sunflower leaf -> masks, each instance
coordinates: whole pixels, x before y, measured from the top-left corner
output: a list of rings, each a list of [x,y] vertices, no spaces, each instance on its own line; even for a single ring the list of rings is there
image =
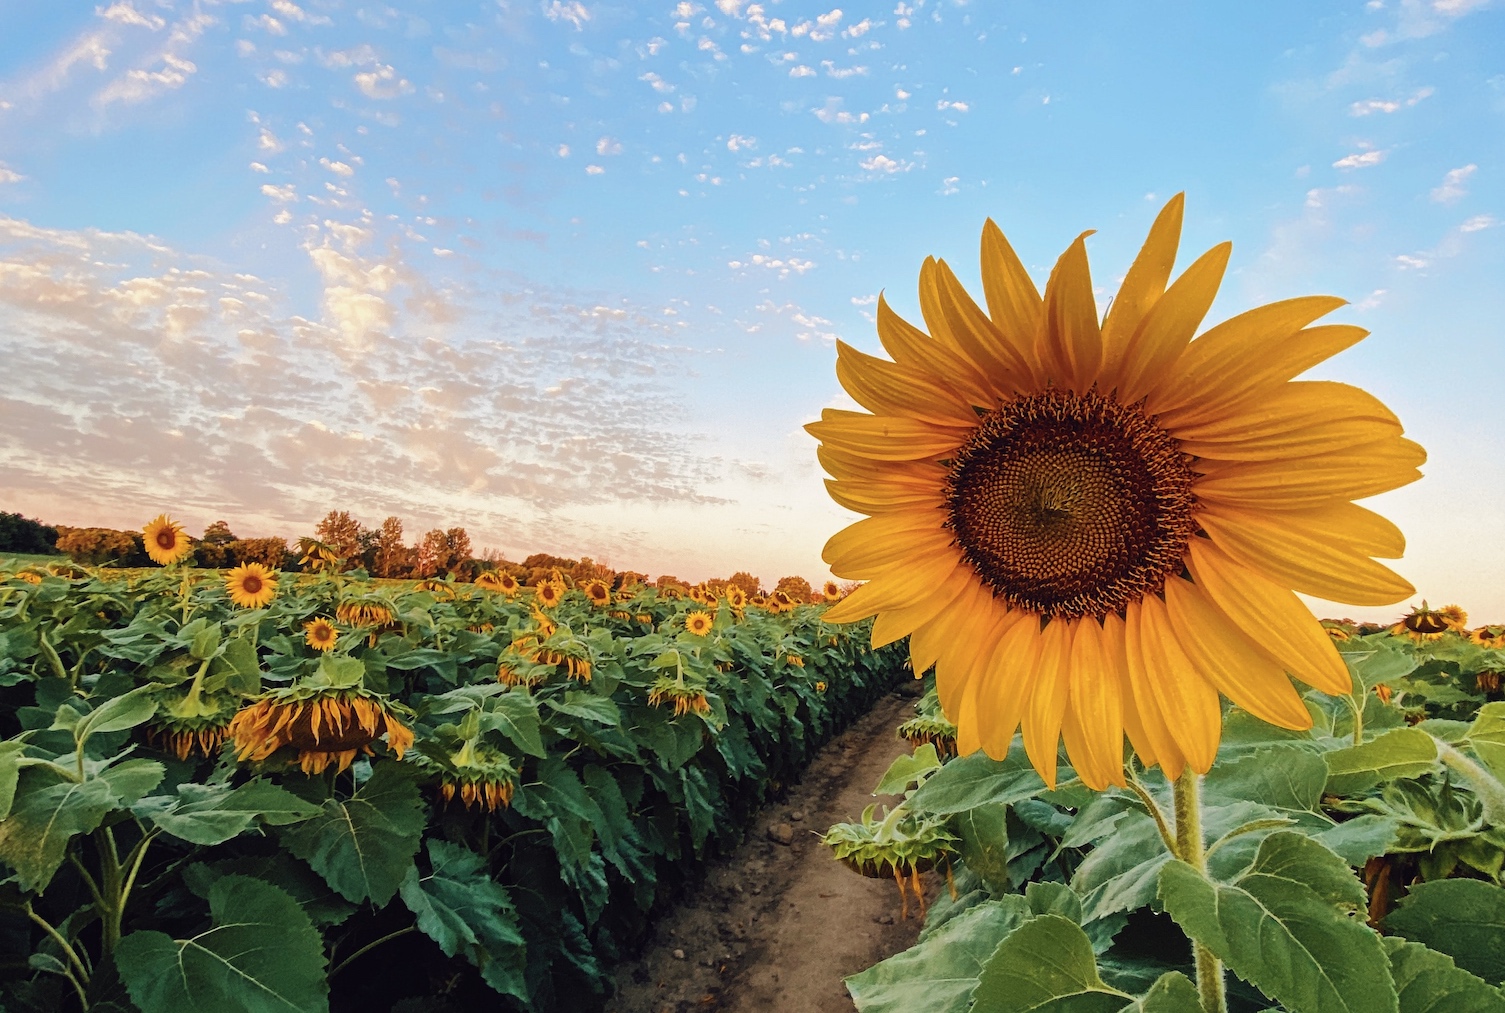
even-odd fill
[[[1138,1001],[1124,1009],[1123,1013],[1203,1013],[1203,1007],[1195,984],[1181,972],[1172,971],[1161,975],[1147,993]]]
[[[1049,1010],[1053,1013],[1116,1013],[1130,1001],[1130,997],[1108,987],[1099,976],[1089,938],[1075,922],[1058,914],[1042,914],[1024,923],[1002,940],[981,971],[973,997],[972,1013],[1026,1013]]]
[[[108,781],[93,777],[80,783],[65,779],[55,770],[44,767],[29,767],[20,771],[14,804],[7,818],[0,822],[0,859],[16,871],[22,890],[40,892],[44,890],[64,860],[68,843],[74,835],[92,832],[119,803],[118,796]]]
[[[1046,785],[1035,771],[1021,746],[1015,746],[1004,760],[993,760],[981,751],[953,760],[932,776],[909,798],[910,809],[944,815],[966,811],[980,805],[997,802],[1013,803],[1032,798],[1046,790]]]
[[[1480,978],[1456,966],[1452,958],[1418,943],[1391,937],[1384,941],[1390,957],[1392,974],[1399,992],[1400,1013],[1505,1013],[1505,995]]]
[[[1426,732],[1413,728],[1403,728],[1385,733],[1372,741],[1323,754],[1329,770],[1326,790],[1329,794],[1344,795],[1360,792],[1383,782],[1403,777],[1413,777],[1433,769],[1437,763],[1437,745]]]
[[[115,960],[133,1002],[145,1013],[324,1013],[328,1008],[324,950],[321,937],[297,902],[277,887],[241,875],[227,875],[215,882],[208,893],[213,927],[188,939],[176,939],[157,931],[134,932],[120,941]]]
[[[325,802],[319,815],[298,824],[281,828],[279,838],[292,854],[307,861],[339,894],[354,903],[369,899],[379,907],[391,900],[412,867],[424,824],[424,809],[415,781],[416,769],[400,762],[374,763],[372,775],[353,796],[344,800],[333,798]]]
[[[153,823],[167,833],[191,843],[212,846],[234,838],[248,829],[259,819],[269,825],[284,825],[316,817],[322,810],[280,787],[261,779],[254,779],[236,788],[225,785],[203,785],[185,783],[178,786],[179,801],[172,809],[151,815]]]
[[[1414,885],[1385,920],[1387,930],[1448,955],[1463,969],[1494,984],[1505,982],[1505,889],[1479,880],[1456,878]]]
[[[1495,701],[1484,705],[1478,712],[1467,734],[1468,741],[1474,753],[1499,777],[1505,777],[1505,702]]]

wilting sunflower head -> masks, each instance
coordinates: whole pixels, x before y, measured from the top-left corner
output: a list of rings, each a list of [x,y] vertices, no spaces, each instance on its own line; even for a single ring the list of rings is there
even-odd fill
[[[40,585],[47,575],[33,568],[26,568],[9,575],[14,579],[18,579],[24,582],[34,585]]]
[[[330,546],[312,537],[302,537],[299,541],[299,565],[306,566],[315,571],[334,571],[339,569],[343,561],[336,551]]]
[[[534,600],[537,605],[546,608],[551,608],[558,605],[563,599],[565,594],[565,585],[560,581],[549,579],[541,582],[534,588]]]
[[[227,731],[236,748],[238,762],[263,762],[284,748],[295,749],[303,773],[320,773],[332,763],[344,771],[359,753],[373,755],[372,743],[385,734],[387,746],[399,760],[413,743],[413,732],[399,718],[412,718],[409,709],[360,685],[361,663],[347,658],[330,666],[327,659],[316,674],[303,682],[270,690],[241,709],[231,721]]]
[[[338,632],[335,626],[327,619],[323,617],[317,617],[312,620],[304,623],[305,635],[305,641],[308,646],[320,652],[328,652],[334,647],[338,639]]]
[[[178,687],[166,688],[152,695],[158,708],[156,714],[146,727],[146,736],[152,745],[183,760],[195,753],[207,758],[215,756],[226,737],[230,723],[237,710],[237,700],[229,693],[203,693],[200,681],[196,680],[185,689]]]
[[[370,595],[342,599],[336,606],[336,618],[347,625],[383,628],[393,623],[395,606],[384,599]]]
[[[909,636],[914,673],[935,669],[944,712],[958,725],[958,750],[1004,756],[1020,724],[1028,757],[1051,784],[1062,739],[1078,774],[1094,788],[1123,783],[1122,744],[1125,734],[1146,764],[1162,764],[1169,776],[1210,767],[1221,735],[1220,693],[1267,722],[1302,729],[1312,720],[1286,673],[1326,692],[1349,693],[1350,677],[1335,647],[1295,592],[1358,605],[1388,605],[1411,594],[1411,585],[1371,557],[1399,558],[1405,541],[1393,524],[1352,502],[1414,481],[1425,456],[1385,405],[1357,387],[1294,377],[1365,336],[1358,326],[1312,324],[1344,301],[1309,296],[1257,307],[1196,335],[1219,287],[1231,246],[1220,244],[1171,279],[1183,217],[1180,195],[1163,208],[1105,315],[1100,319],[1082,235],[1056,263],[1041,294],[999,229],[988,221],[982,233],[983,309],[943,261],[925,260],[918,296],[926,330],[902,321],[880,297],[877,333],[890,358],[874,357],[838,342],[837,376],[865,412],[828,410],[811,426],[835,501],[868,517],[831,538],[824,555],[836,577],[867,582],[824,615],[829,623],[874,617],[875,647]]]
[[[223,579],[231,602],[240,608],[261,608],[271,602],[276,595],[278,579],[276,573],[258,562],[250,562],[231,569]]]
[[[710,713],[712,709],[707,696],[707,687],[692,679],[683,679],[665,675],[660,677],[649,687],[648,704],[655,707],[672,705],[675,718],[687,713],[703,715]]]
[[[687,614],[684,621],[686,631],[698,636],[706,636],[713,627],[714,621],[711,615],[704,611],[696,610]]]
[[[414,590],[430,593],[441,599],[453,599],[457,594],[452,584],[445,580],[437,578],[427,578],[417,582]]]
[[[426,740],[419,743],[414,755],[419,766],[439,776],[439,791],[446,804],[458,798],[467,809],[478,806],[489,811],[507,807],[514,795],[518,772],[510,757],[503,751],[478,737],[461,740],[459,748],[452,751],[438,742]]]
[[[610,587],[606,582],[599,579],[591,579],[586,581],[581,585],[581,589],[591,604],[597,607],[606,607],[612,602],[612,595]]]
[[[795,608],[797,603],[787,592],[780,590],[774,590],[767,598],[767,606],[776,613],[791,611]]]
[[[1456,604],[1451,604],[1438,609],[1438,614],[1444,618],[1450,629],[1456,632],[1467,632],[1468,613]]]
[[[1470,632],[1470,639],[1474,644],[1484,647],[1496,649],[1505,648],[1505,626],[1493,625],[1480,627]]]
[[[164,566],[179,562],[192,553],[193,549],[191,540],[180,525],[165,514],[161,514],[143,527],[143,541],[146,552],[152,561]]]
[[[503,575],[495,569],[487,569],[478,574],[473,581],[475,585],[486,590],[495,591],[501,591],[501,580]]]
[[[1421,605],[1416,607],[1390,628],[1391,635],[1409,639],[1416,643],[1426,643],[1442,639],[1450,631],[1454,629],[1452,619],[1440,609],[1431,609],[1424,600]]]

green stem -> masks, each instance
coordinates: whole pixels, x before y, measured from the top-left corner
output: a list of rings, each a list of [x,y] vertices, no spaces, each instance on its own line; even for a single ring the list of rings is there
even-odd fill
[[[418,930],[414,924],[381,937],[365,945],[339,963],[329,972],[328,977],[332,978],[351,963],[371,950],[391,940]]]
[[[1206,854],[1201,821],[1200,790],[1200,776],[1188,766],[1174,783],[1176,857],[1195,868],[1200,875],[1206,876]],[[1205,946],[1193,939],[1193,947],[1197,984],[1204,1013],[1227,1013],[1225,982],[1221,961]]]
[[[121,918],[122,870],[112,829],[106,826],[95,833],[100,858],[101,874],[100,893],[103,897],[100,911],[102,926],[102,949],[107,954],[112,954],[121,936]]]
[[[1130,770],[1127,780],[1128,787],[1140,798],[1154,820],[1163,842],[1170,853],[1177,854],[1178,850],[1176,841],[1166,821],[1162,810],[1155,798]]]
[[[1351,708],[1353,716],[1353,726],[1352,741],[1354,746],[1363,745],[1364,724],[1363,719],[1364,699],[1350,695],[1347,699]]]
[[[1464,777],[1481,803],[1484,818],[1492,826],[1498,827],[1505,826],[1505,786],[1485,768],[1445,741],[1434,737],[1439,758],[1444,764]]]
[[[41,927],[43,931],[57,943],[77,970],[78,978],[85,982],[89,981],[89,974],[77,952],[56,928],[35,912],[28,900],[25,907],[28,918]],[[75,988],[79,982],[75,980]]]

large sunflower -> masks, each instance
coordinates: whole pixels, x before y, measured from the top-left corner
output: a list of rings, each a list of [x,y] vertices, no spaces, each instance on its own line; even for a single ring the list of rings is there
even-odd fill
[[[179,562],[187,557],[193,550],[191,539],[184,531],[183,527],[165,514],[161,514],[143,527],[143,539],[145,550],[152,561],[164,566]]]
[[[1122,784],[1122,738],[1172,777],[1211,766],[1220,736],[1219,694],[1280,727],[1305,728],[1311,720],[1287,673],[1325,692],[1349,693],[1351,680],[1332,642],[1294,592],[1360,605],[1385,605],[1409,596],[1412,586],[1370,557],[1399,558],[1404,538],[1393,524],[1352,502],[1414,481],[1425,456],[1386,407],[1361,389],[1329,381],[1292,382],[1298,374],[1360,340],[1367,332],[1349,325],[1309,326],[1344,302],[1323,296],[1285,300],[1240,314],[1193,339],[1220,285],[1231,247],[1218,245],[1170,282],[1183,214],[1179,194],[1164,209],[1100,324],[1082,235],[1056,263],[1042,298],[1000,230],[989,220],[982,235],[983,312],[943,261],[925,260],[919,294],[928,335],[878,301],[878,334],[892,362],[838,343],[837,378],[867,413],[831,410],[810,427],[837,503],[869,516],[832,537],[824,552],[833,574],[867,582],[823,616],[830,623],[875,616],[875,647],[909,636],[915,673],[935,667],[943,710],[958,726],[958,749],[1003,756],[1021,723],[1026,754],[1052,784],[1060,740],[1087,785]]]
[[[276,573],[257,562],[249,562],[231,569],[224,578],[229,598],[236,606],[244,608],[260,608],[270,603],[276,595],[278,580]]]

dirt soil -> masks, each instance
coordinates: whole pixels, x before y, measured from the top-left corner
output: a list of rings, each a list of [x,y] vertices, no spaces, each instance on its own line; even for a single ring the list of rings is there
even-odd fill
[[[785,800],[765,808],[740,849],[713,864],[691,897],[660,920],[644,954],[618,968],[617,995],[606,1004],[607,1013],[685,1013],[708,1010],[738,1013],[844,1013],[855,1010],[841,979],[913,944],[921,926],[916,910],[902,921],[899,891],[892,881],[866,879],[838,864],[816,838],[833,823],[854,820],[875,797],[870,793],[894,758],[908,751],[894,729],[914,712],[910,684],[883,700],[821,751]],[[939,883],[933,873],[924,877],[927,901],[935,899]],[[875,800],[892,806],[898,797],[880,797]]]

